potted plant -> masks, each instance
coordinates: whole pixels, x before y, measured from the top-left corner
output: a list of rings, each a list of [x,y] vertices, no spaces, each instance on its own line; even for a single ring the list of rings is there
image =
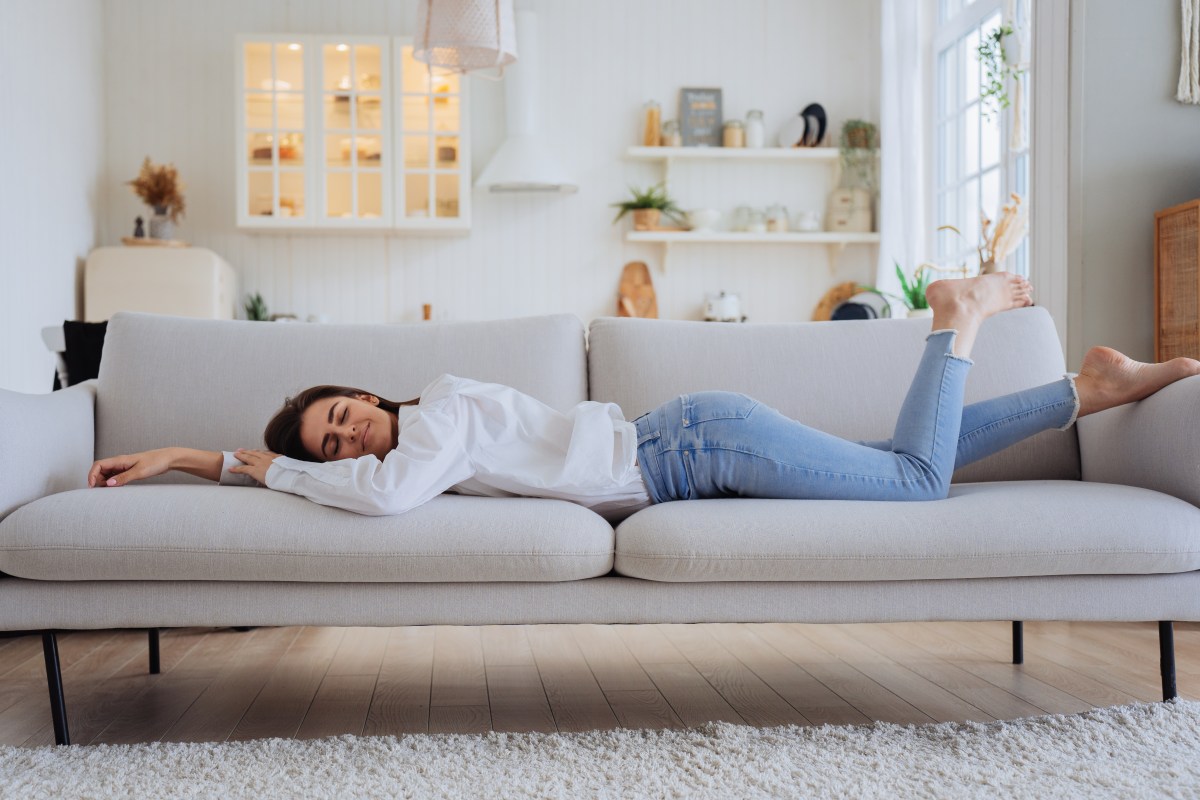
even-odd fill
[[[878,146],[878,130],[875,124],[864,120],[850,119],[843,124],[839,142],[843,188],[862,188],[873,192],[876,184],[876,153]]]
[[[1018,79],[1025,71],[1013,63],[1005,45],[1005,39],[1015,34],[1014,28],[1010,25],[1001,25],[986,35],[977,48],[977,55],[982,71],[980,93],[981,106],[985,117],[989,119],[1012,104],[1008,95],[1009,81]]]
[[[173,164],[155,166],[149,157],[145,157],[139,174],[135,179],[127,182],[140,199],[154,210],[154,216],[150,219],[149,232],[150,239],[171,239],[173,235],[173,225],[185,212],[185,201],[182,193],[183,185],[179,180],[176,169]]]
[[[668,194],[664,183],[660,183],[643,190],[630,186],[632,198],[612,205],[620,210],[614,219],[614,224],[628,213],[632,211],[635,230],[652,230],[658,227],[662,214],[679,221],[683,212]]]
[[[886,299],[898,300],[907,308],[909,317],[919,317],[932,316],[932,311],[929,307],[926,297],[926,288],[932,282],[930,264],[922,264],[916,269],[910,281],[898,263],[894,262],[896,273],[900,282],[902,295],[898,296],[881,290],[872,286],[858,286],[859,290],[876,294]]]

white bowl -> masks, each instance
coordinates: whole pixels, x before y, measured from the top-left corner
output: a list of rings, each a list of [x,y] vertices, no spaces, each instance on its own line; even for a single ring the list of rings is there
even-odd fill
[[[688,212],[687,217],[688,222],[692,229],[698,231],[707,231],[712,229],[720,220],[722,215],[720,211],[713,209],[696,209]]]

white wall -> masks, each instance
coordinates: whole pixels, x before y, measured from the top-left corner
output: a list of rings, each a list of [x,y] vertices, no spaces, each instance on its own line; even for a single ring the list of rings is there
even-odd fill
[[[1180,60],[1180,7],[1177,0],[1163,0],[1134,4],[1117,0],[1073,0],[1071,7],[1072,42],[1071,201],[1071,253],[1068,361],[1077,365],[1087,347],[1100,344],[1114,347],[1140,360],[1154,360],[1153,229],[1155,210],[1200,197],[1200,107],[1175,102]]]
[[[55,361],[40,341],[40,328],[76,318],[76,286],[78,265],[96,241],[99,187],[103,153],[102,4],[92,0],[5,0],[0,3],[0,106],[3,110],[0,137],[0,387],[25,392],[50,391]]]
[[[765,110],[771,140],[784,117],[815,101],[826,105],[834,132],[847,117],[878,119],[878,0],[517,0],[539,14],[543,126],[581,186],[573,197],[475,195],[471,236],[457,239],[390,235],[274,235],[241,233],[234,227],[234,36],[254,32],[410,34],[415,18],[414,0],[217,0],[189,3],[154,0],[109,0],[105,27],[107,119],[108,217],[101,241],[115,244],[144,210],[120,181],[134,176],[143,156],[175,163],[187,186],[188,213],[177,235],[221,254],[240,271],[245,292],[261,291],[273,311],[328,314],[334,322],[417,321],[423,303],[432,303],[436,319],[483,319],[554,312],[573,312],[585,320],[613,313],[621,266],[638,258],[651,264],[663,318],[700,318],[705,291],[740,291],[745,311],[754,322],[805,320],[821,295],[837,281],[873,279],[874,247],[850,246],[837,261],[834,274],[825,246],[691,246],[672,250],[669,273],[662,274],[660,247],[623,243],[627,222],[614,228],[610,203],[623,199],[629,183],[648,184],[659,178],[655,168],[622,160],[624,148],[635,141],[641,104],[650,97],[673,109],[680,86],[722,86],[727,116],[743,118],[750,107]],[[735,169],[727,165],[678,171],[677,194],[685,206],[765,205],[774,200],[823,210],[831,171],[821,167],[760,165]],[[503,84],[475,79],[472,86],[473,166],[477,175],[500,142],[503,117]]]

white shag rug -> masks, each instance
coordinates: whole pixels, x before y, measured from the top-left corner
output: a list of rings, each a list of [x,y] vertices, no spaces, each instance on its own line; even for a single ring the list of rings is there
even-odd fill
[[[1200,798],[1200,701],[1178,701],[1101,709],[1077,715],[1033,717],[1009,722],[901,726],[895,725],[756,728],[719,722],[688,730],[647,731],[624,730],[566,734],[411,735],[400,737],[341,737],[310,741],[275,739],[223,744],[157,744],[54,748],[0,748],[0,798],[556,798],[921,798]]]

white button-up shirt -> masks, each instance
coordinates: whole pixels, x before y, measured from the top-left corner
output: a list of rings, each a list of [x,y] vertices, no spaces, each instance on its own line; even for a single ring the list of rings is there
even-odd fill
[[[443,374],[423,391],[418,405],[399,408],[398,446],[381,461],[374,455],[323,463],[303,461],[283,456],[276,458],[266,474],[267,487],[304,496],[318,503],[370,515],[401,514],[446,491],[479,496],[524,496],[563,499],[591,508],[613,523],[651,504],[637,460],[637,432],[616,404],[583,401],[564,414],[511,387]],[[241,463],[227,451],[221,483],[241,483],[227,468]]]

